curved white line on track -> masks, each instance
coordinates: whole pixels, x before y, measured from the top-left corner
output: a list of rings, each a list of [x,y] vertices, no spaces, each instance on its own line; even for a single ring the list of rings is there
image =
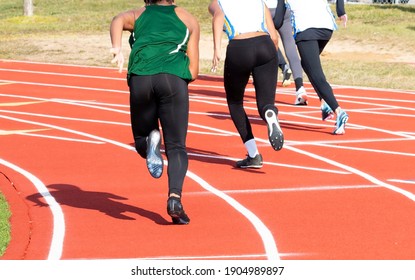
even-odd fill
[[[186,176],[192,179],[202,187],[207,190],[210,191],[219,197],[223,199],[234,208],[248,219],[250,222],[257,230],[262,239],[265,249],[268,260],[279,260],[278,250],[276,246],[275,241],[269,229],[263,224],[261,220],[250,211],[234,199],[224,193],[213,187],[194,173],[188,170]],[[135,151],[134,147],[116,141],[86,133],[49,124],[41,123],[33,121],[19,119],[11,117],[0,115],[0,118],[3,118],[19,122],[27,123],[51,128],[72,133],[108,143],[134,151]],[[164,161],[167,166],[168,162]]]
[[[32,182],[32,183],[36,188],[39,194],[43,195],[42,196],[50,207],[53,217],[53,228],[51,244],[49,251],[48,260],[59,260],[61,257],[63,248],[63,244],[65,233],[65,221],[62,209],[55,199],[50,193],[44,184],[35,176],[29,172],[19,167],[14,164],[4,160],[0,158],[0,164],[8,167],[14,170],[22,175]]]
[[[204,180],[192,172],[188,171],[187,176],[192,179],[208,191],[212,193],[226,201],[230,205],[233,207],[250,221],[256,229],[260,235],[262,239],[264,246],[266,254],[268,260],[280,260],[279,255],[275,241],[271,232],[255,214],[251,211],[242,205],[237,201],[228,195],[221,191],[213,187]]]

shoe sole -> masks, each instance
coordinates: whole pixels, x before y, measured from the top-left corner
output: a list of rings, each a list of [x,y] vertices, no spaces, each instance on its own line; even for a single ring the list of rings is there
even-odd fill
[[[147,149],[146,165],[151,176],[155,178],[160,178],[163,172],[163,159],[160,152],[160,134],[158,131],[154,132],[154,131],[150,133],[149,138]]]
[[[177,212],[168,212],[168,213],[172,219],[173,224],[188,224],[190,223],[190,219],[188,218],[186,214]]]
[[[265,117],[267,124],[269,141],[274,150],[278,151],[282,149],[284,142],[284,137],[280,126],[278,120],[276,113],[272,110],[267,110],[265,113]]]
[[[289,70],[285,72],[283,72],[283,80],[282,84],[284,88],[285,87],[291,85],[291,81],[290,79],[292,72]]]
[[[290,86],[291,84],[291,80],[287,79],[288,80],[283,80],[282,85],[284,87]]]
[[[347,115],[346,117],[344,117],[341,121],[341,125],[333,131],[333,134],[337,135],[341,135],[345,134],[345,127],[347,122],[349,118]]]
[[[259,169],[263,167],[262,163],[261,165],[252,165],[246,166],[248,165],[244,166],[236,166],[239,168],[244,169],[248,169],[250,168],[255,169]]]
[[[308,99],[307,95],[298,95],[300,96],[296,96],[296,98],[295,105],[298,106],[306,106],[308,103]]]

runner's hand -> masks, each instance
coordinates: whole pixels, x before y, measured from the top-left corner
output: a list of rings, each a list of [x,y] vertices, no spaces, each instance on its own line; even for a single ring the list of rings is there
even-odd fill
[[[122,53],[120,48],[111,48],[110,51],[111,54],[113,54],[113,58],[111,62],[112,63],[117,63],[118,69],[119,67],[119,72],[121,73],[123,69],[124,62],[124,58],[123,53]]]
[[[345,15],[340,16],[340,20],[342,21],[344,27],[346,28],[347,27],[347,23],[348,19],[347,14],[343,14]]]
[[[214,51],[214,55],[212,61],[212,63],[211,72],[215,73],[216,72],[219,65],[220,57],[220,53],[216,51]]]

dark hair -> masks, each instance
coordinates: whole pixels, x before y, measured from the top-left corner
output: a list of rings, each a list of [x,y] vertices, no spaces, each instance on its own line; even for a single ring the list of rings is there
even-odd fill
[[[144,0],[144,3],[147,4],[155,4],[161,1],[162,0]],[[171,4],[172,2],[173,4],[174,0],[166,0],[167,2]]]

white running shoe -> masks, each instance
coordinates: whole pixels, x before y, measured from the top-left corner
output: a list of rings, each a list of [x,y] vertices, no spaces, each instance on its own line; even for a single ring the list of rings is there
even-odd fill
[[[163,172],[163,159],[161,155],[160,150],[161,138],[159,130],[155,129],[153,130],[152,130],[147,138],[147,151],[146,162],[148,170],[152,177],[157,178],[161,177],[161,176]]]
[[[302,85],[296,92],[296,99],[294,104],[297,105],[306,105],[308,104],[307,100],[308,100],[307,94],[305,89]]]

